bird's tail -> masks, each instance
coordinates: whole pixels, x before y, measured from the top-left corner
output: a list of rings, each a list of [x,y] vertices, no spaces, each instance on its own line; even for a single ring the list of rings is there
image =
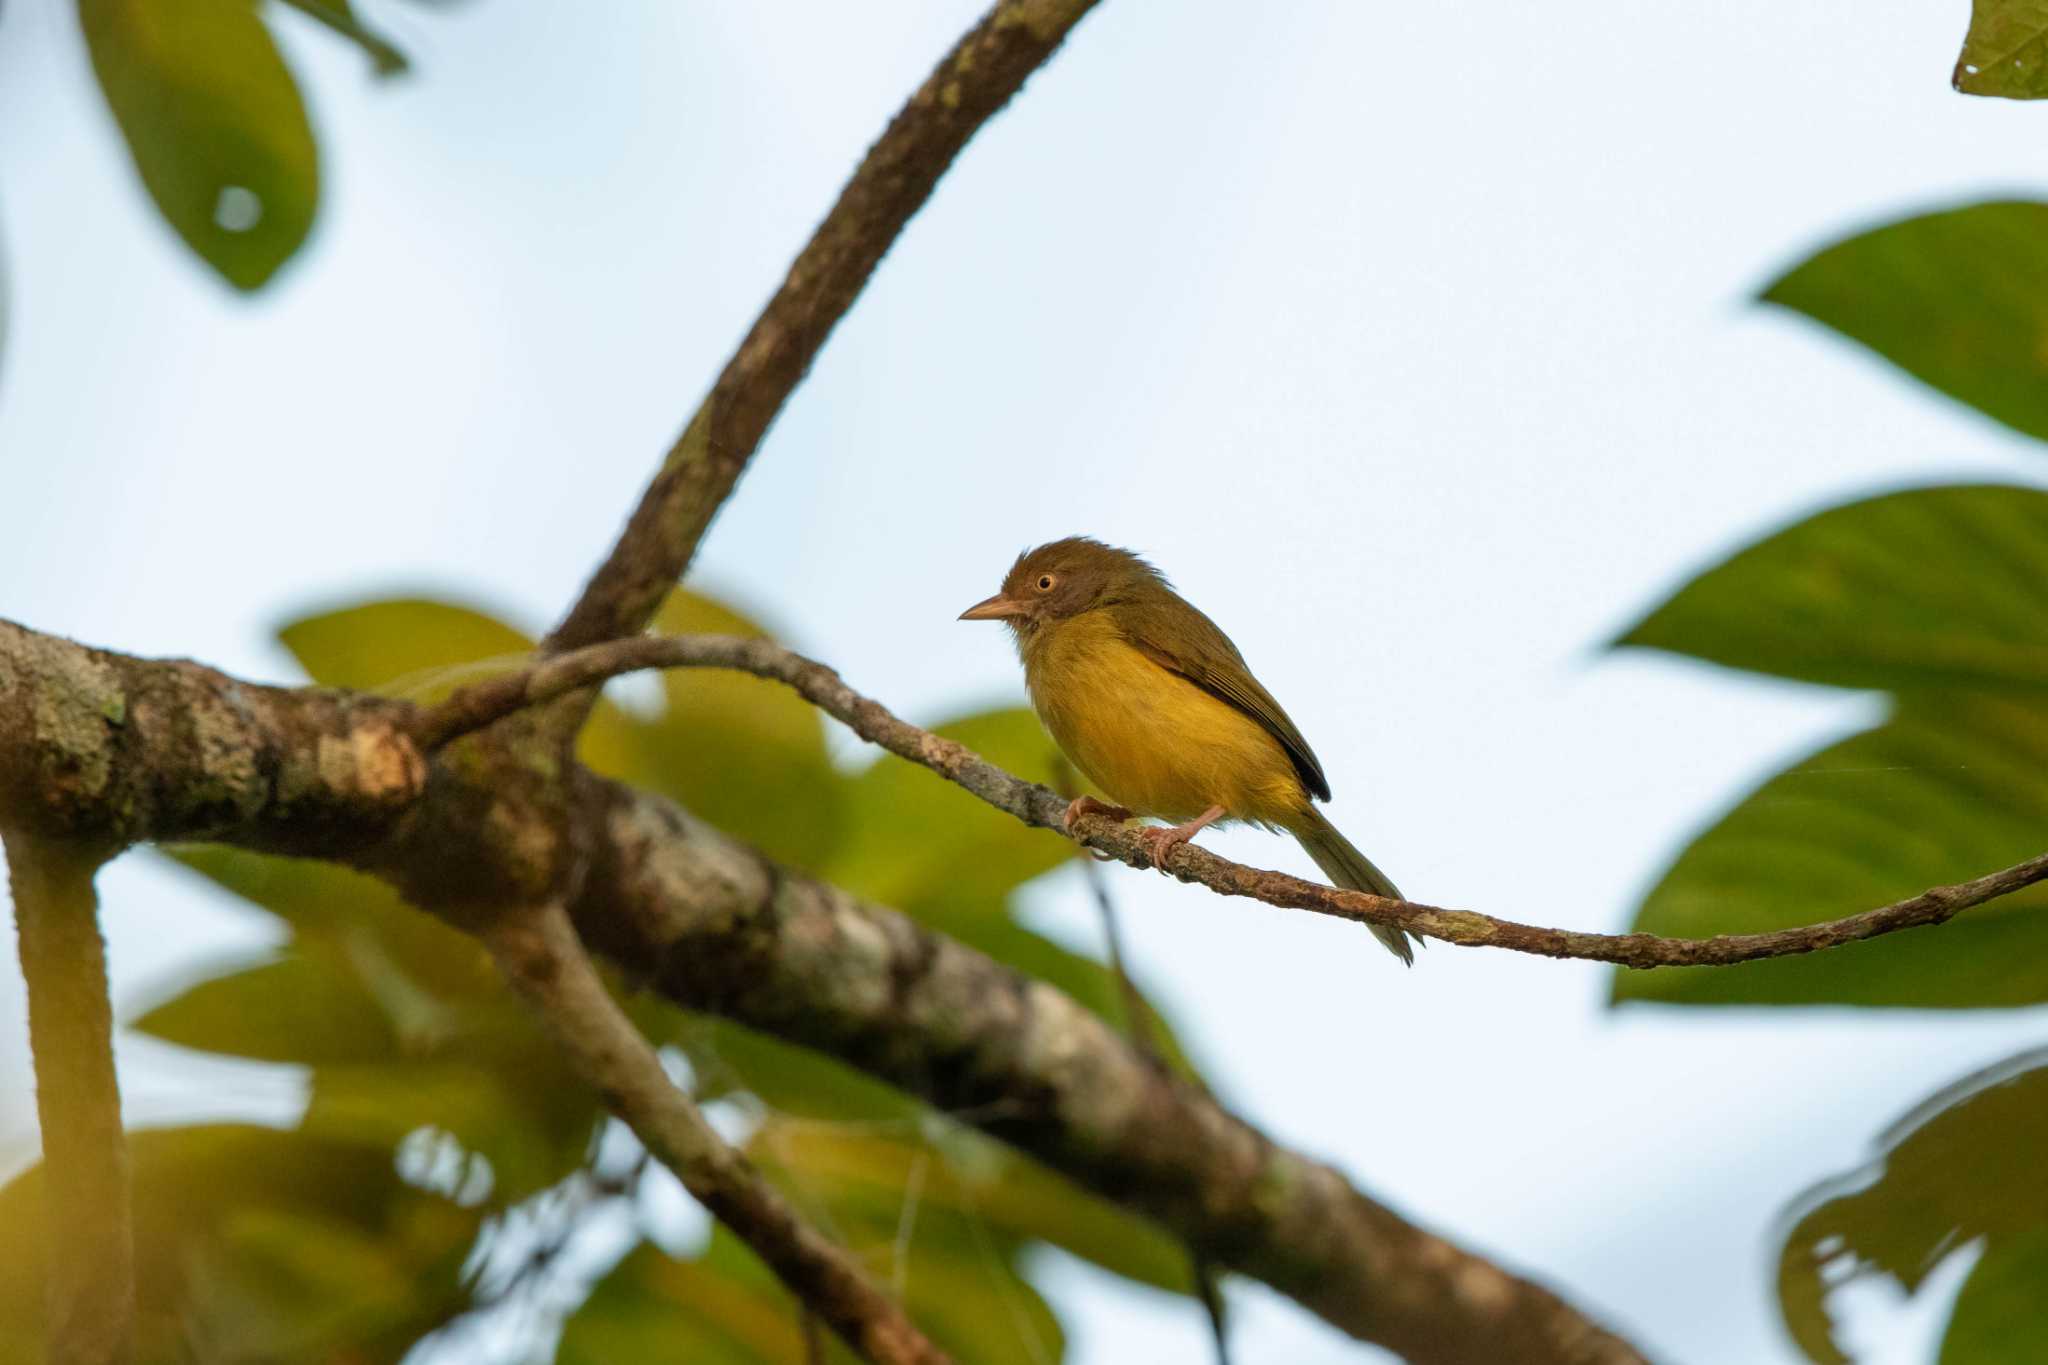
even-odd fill
[[[1313,805],[1290,831],[1321,870],[1338,887],[1362,891],[1393,899],[1405,899],[1388,877],[1334,827]],[[1397,927],[1374,924],[1368,926],[1377,939],[1407,965],[1413,965],[1413,951],[1409,934]]]

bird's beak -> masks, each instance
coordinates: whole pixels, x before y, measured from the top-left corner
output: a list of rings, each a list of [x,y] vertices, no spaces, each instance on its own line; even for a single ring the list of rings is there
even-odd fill
[[[1028,615],[1028,605],[1008,598],[999,593],[976,604],[961,613],[958,620],[997,620],[1020,619]]]

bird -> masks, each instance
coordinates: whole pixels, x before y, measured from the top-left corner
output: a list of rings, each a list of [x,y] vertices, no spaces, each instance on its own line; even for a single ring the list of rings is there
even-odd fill
[[[1068,833],[1081,816],[1098,813],[1120,821],[1146,816],[1170,822],[1139,833],[1155,867],[1163,871],[1172,852],[1205,828],[1239,821],[1291,834],[1336,886],[1403,900],[1393,882],[1337,830],[1314,804],[1332,795],[1322,766],[1299,729],[1252,672],[1229,637],[1140,555],[1088,537],[1073,535],[1021,553],[996,594],[962,611],[959,620],[1004,622],[1014,637],[1034,710],[1065,756],[1113,805],[1085,795],[1071,802],[1064,816]],[[1396,926],[1369,925],[1377,939],[1406,964],[1414,963],[1410,936]]]

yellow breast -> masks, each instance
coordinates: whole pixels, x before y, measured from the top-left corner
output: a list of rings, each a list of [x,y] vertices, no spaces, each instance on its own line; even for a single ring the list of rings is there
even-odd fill
[[[1045,629],[1024,652],[1027,686],[1039,716],[1070,761],[1110,799],[1139,813],[1183,822],[1219,804],[1235,819],[1283,827],[1306,806],[1307,796],[1281,745],[1254,718],[1162,667],[1127,641],[1105,613],[1089,612]]]

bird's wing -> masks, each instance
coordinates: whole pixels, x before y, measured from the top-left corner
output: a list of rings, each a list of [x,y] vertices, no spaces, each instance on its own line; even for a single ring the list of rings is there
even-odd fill
[[[1252,674],[1233,642],[1203,613],[1170,590],[1139,604],[1111,606],[1120,628],[1136,647],[1157,663],[1253,718],[1281,744],[1310,794],[1328,801],[1331,790],[1317,757],[1282,707]]]

